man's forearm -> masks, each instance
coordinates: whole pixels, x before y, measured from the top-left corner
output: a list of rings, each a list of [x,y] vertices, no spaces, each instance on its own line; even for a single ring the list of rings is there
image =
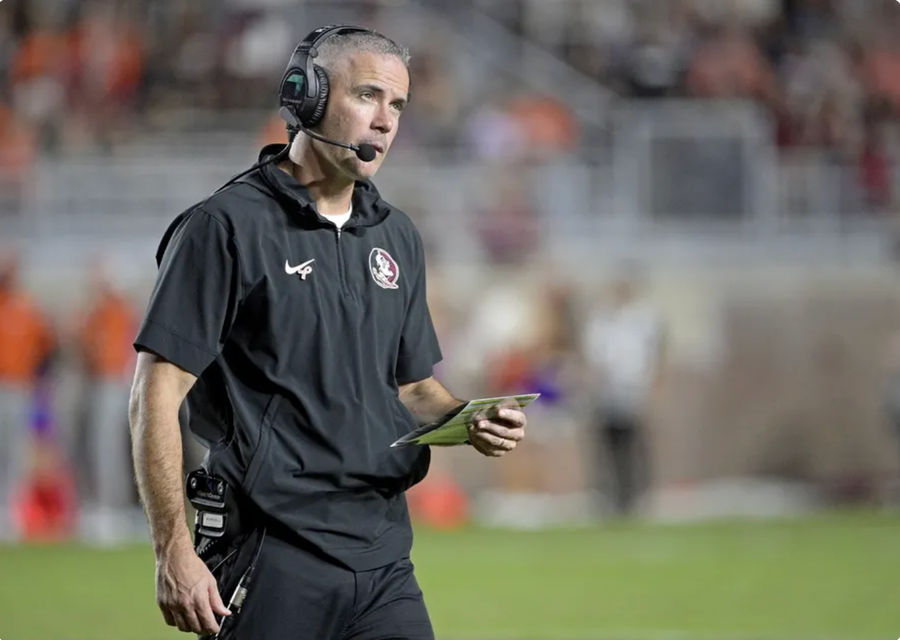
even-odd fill
[[[439,382],[432,377],[421,381],[400,386],[400,400],[421,425],[437,420],[465,402],[455,397]]]
[[[154,396],[153,389],[136,385],[131,397],[130,421],[135,472],[139,494],[149,522],[154,550],[158,555],[175,546],[191,543],[184,509],[182,446],[177,409],[160,403]]]

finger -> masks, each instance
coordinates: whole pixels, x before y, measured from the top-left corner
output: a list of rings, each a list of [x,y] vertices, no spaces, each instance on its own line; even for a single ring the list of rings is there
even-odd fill
[[[524,439],[524,429],[520,427],[516,428],[511,428],[494,422],[486,421],[482,421],[475,427],[477,431],[491,434],[505,439],[518,441]]]
[[[489,448],[482,438],[480,433],[477,433],[470,431],[470,435],[469,440],[470,444],[481,454],[486,456],[489,455]]]
[[[209,586],[209,600],[212,607],[212,611],[217,615],[222,615],[227,616],[232,614],[227,608],[222,599],[218,591],[216,583],[212,582]]]
[[[508,440],[518,443],[525,439],[525,428],[515,428],[513,429],[509,429],[503,437]]]
[[[497,411],[495,419],[514,427],[524,427],[527,419],[524,412],[518,409],[513,409],[505,408]]]
[[[187,623],[183,615],[177,612],[173,612],[172,614],[175,625],[178,630],[183,631],[190,631],[190,628]]]
[[[494,452],[497,450],[503,451],[507,451],[514,447],[515,447],[515,442],[483,431],[477,433],[477,438],[486,445],[485,446],[489,451]]]
[[[161,603],[158,603],[160,609],[163,615],[165,621],[168,626],[175,626],[176,622],[174,617],[168,606]]]
[[[190,606],[183,610],[183,621],[187,626],[187,628],[182,630],[198,633],[202,633],[201,625],[192,606]]]
[[[506,437],[515,432],[504,427],[492,423],[486,422],[483,427],[474,428],[472,436],[480,438],[491,447],[500,447],[505,449],[509,447],[508,443],[512,442],[513,447],[516,441],[513,437]]]
[[[215,618],[212,607],[210,605],[207,594],[201,594],[200,599],[195,604],[195,610],[200,628],[198,631],[202,633],[215,633],[219,631],[219,626]]]
[[[501,437],[491,434],[485,434],[486,441],[488,442],[493,449],[506,450],[508,441]]]

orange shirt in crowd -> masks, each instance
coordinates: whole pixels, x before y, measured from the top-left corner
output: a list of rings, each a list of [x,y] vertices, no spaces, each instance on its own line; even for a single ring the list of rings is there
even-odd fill
[[[577,144],[579,136],[578,124],[574,115],[564,103],[552,97],[537,95],[529,95],[512,100],[507,107],[509,115],[519,124],[521,130],[527,133],[528,143],[544,149],[555,150],[572,150]]]
[[[0,103],[0,184],[7,180],[16,179],[21,179],[33,164],[36,156],[36,146],[35,137],[27,124],[22,121],[9,106]]]
[[[867,84],[870,92],[889,101],[896,107],[900,107],[900,47],[894,46],[872,47],[865,57],[862,68],[864,80]]]
[[[28,384],[34,380],[39,367],[55,346],[52,332],[37,308],[26,294],[16,291],[0,291],[0,382]]]
[[[66,46],[66,38],[60,34],[49,31],[37,30],[26,35],[13,56],[10,67],[10,76],[14,84],[25,81],[54,72],[55,68],[65,60]]]
[[[132,344],[136,331],[136,318],[133,308],[126,299],[113,293],[103,293],[90,310],[80,331],[80,343],[88,372],[95,377],[108,378],[121,378],[130,372],[133,362],[133,353]]]

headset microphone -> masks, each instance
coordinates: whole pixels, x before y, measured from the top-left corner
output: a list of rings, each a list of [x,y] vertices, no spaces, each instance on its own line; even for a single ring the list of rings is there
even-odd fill
[[[376,150],[373,146],[366,143],[360,143],[362,144],[352,146],[356,146],[355,153],[360,160],[364,162],[371,162],[376,156]]]
[[[352,150],[361,161],[368,162],[374,160],[376,153],[375,148],[371,145],[364,143],[357,145],[349,143],[343,143],[326,138],[309,130],[305,127],[300,127],[303,132],[312,138],[332,145]]]
[[[287,123],[289,129],[294,131],[301,130],[306,134],[312,138],[332,145],[348,149],[354,151],[358,158],[364,162],[370,162],[376,157],[376,149],[371,145],[364,143],[357,145],[349,143],[344,143],[332,140],[318,134],[303,126],[290,110],[286,107],[282,106],[279,112],[281,116]]]

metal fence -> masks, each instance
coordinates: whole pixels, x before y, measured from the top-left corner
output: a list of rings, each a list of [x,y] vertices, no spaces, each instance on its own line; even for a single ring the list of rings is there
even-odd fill
[[[409,151],[397,151],[376,179],[382,194],[416,219],[440,256],[450,259],[490,258],[486,234],[531,227],[539,239],[538,254],[567,260],[600,253],[615,259],[632,256],[685,259],[786,256],[880,260],[890,254],[894,229],[889,207],[874,208],[866,199],[858,167],[812,151],[780,153],[772,146],[769,123],[754,107],[738,103],[658,102],[623,106],[617,111],[611,145],[540,160],[479,161],[458,150],[447,160],[426,159]],[[0,230],[4,236],[48,240],[67,235],[154,237],[174,214],[204,197],[255,158],[251,141],[231,137],[217,141],[183,139],[171,146],[158,142],[105,156],[42,158],[24,183],[4,181]],[[895,193],[900,186],[900,173],[893,167],[891,177]]]

